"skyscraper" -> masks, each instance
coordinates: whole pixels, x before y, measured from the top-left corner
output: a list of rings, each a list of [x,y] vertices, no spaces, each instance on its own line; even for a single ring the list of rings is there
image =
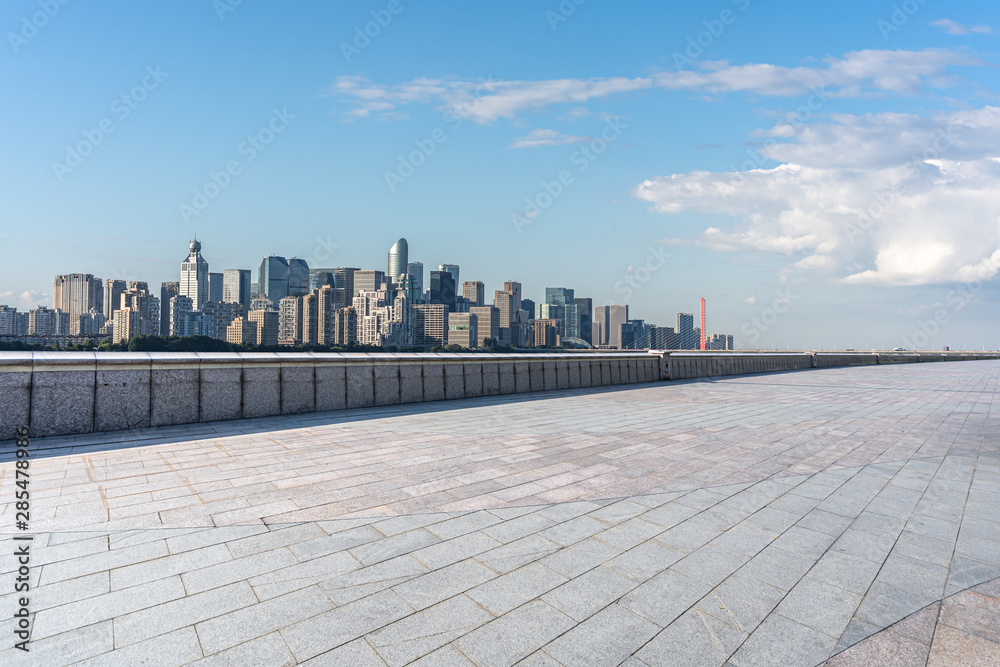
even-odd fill
[[[159,335],[164,336],[170,335],[170,303],[172,298],[179,295],[179,289],[180,283],[176,281],[161,282],[160,295],[160,318]]]
[[[693,314],[685,313],[677,313],[675,332],[677,339],[678,349],[689,350],[695,349],[695,334],[693,324]]]
[[[453,283],[456,289],[461,283],[459,277],[460,268],[458,265],[450,264],[441,264],[439,267],[439,271],[443,271],[448,273],[452,276]]]
[[[80,316],[88,314],[91,309],[102,310],[103,292],[100,278],[96,279],[90,274],[69,274],[56,276],[53,285],[53,308],[68,313],[70,324],[70,334],[79,335]]]
[[[374,270],[369,271],[353,270],[353,289],[352,299],[357,296],[363,291],[373,292],[382,289],[383,285],[386,281],[386,275],[381,271]]]
[[[125,280],[111,279],[107,279],[104,283],[103,310],[105,318],[109,320],[111,319],[115,310],[119,309],[121,295],[127,288],[127,284]]]
[[[442,270],[440,271],[432,271],[430,278],[430,304],[442,304],[448,306],[449,312],[454,312],[456,308],[456,285],[452,273]]]
[[[246,308],[249,306],[251,298],[251,271],[243,269],[228,269],[224,271],[223,286],[223,294],[222,301],[232,303],[238,303],[242,305]]]
[[[579,338],[589,343],[593,344],[592,334],[593,314],[593,300],[590,298],[574,298],[574,304],[578,307],[580,327]]]
[[[277,308],[279,300],[289,295],[289,266],[287,260],[282,256],[270,255],[263,258],[259,269],[258,282],[259,294],[268,297]]]
[[[410,275],[415,277],[417,282],[417,291],[422,294],[424,290],[424,267],[422,262],[409,262],[407,265],[407,271]]]
[[[457,345],[463,348],[473,348],[477,347],[478,335],[477,331],[478,323],[477,315],[470,313],[455,313],[449,314],[448,323],[447,343],[450,345]]]
[[[303,296],[309,293],[309,267],[305,260],[298,258],[292,258],[287,261],[288,267],[288,296]]]
[[[0,305],[0,335],[17,335],[17,311],[16,307],[10,307],[6,305]]]
[[[469,312],[477,317],[477,347],[484,347],[486,338],[493,340],[496,344],[500,336],[500,332],[499,309],[495,306],[470,307]]]
[[[480,307],[484,305],[485,293],[485,287],[483,282],[479,281],[466,281],[463,285],[463,297],[468,303],[470,307]]]
[[[354,274],[361,270],[356,267],[339,267],[334,270],[336,287],[344,290],[348,304],[352,301],[355,295],[354,282]]]
[[[223,301],[224,282],[222,273],[209,273],[209,296],[208,301],[219,303]]]
[[[396,242],[390,249],[388,253],[388,259],[387,276],[394,281],[401,275],[407,272],[408,268],[408,244],[405,238],[400,238]]]
[[[512,281],[504,281],[504,291],[510,293],[513,297],[513,305],[512,303],[513,312],[515,313],[522,308],[521,302],[522,298],[522,288],[521,283]]]
[[[332,287],[336,287],[335,272],[336,270],[332,268],[309,268],[309,290],[311,292],[323,286],[328,285]]]
[[[181,263],[180,288],[180,295],[185,296],[191,299],[195,310],[201,309],[202,304],[209,300],[209,263],[201,256],[201,244],[196,239],[189,244],[189,256]]]
[[[605,346],[617,349],[621,349],[621,325],[628,321],[628,305],[606,305],[595,307],[595,321],[599,330],[599,340],[595,341],[595,345]]]
[[[413,344],[419,347],[430,347],[444,345],[446,340],[449,314],[446,306],[439,304],[416,304],[412,308]]]

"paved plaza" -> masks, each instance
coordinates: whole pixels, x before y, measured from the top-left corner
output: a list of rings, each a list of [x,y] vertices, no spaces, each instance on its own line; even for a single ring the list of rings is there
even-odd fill
[[[35,440],[31,465],[32,593],[33,631],[29,654],[13,649],[14,456],[0,455],[2,558],[0,663],[14,665],[532,665],[733,665],[1000,665],[1000,361],[972,361],[830,369],[539,393]]]

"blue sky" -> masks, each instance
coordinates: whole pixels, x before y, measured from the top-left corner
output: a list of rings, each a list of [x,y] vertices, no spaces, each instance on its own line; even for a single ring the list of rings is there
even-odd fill
[[[3,149],[0,153],[0,300],[21,307],[49,302],[53,275],[75,271],[151,282],[175,280],[195,229],[212,270],[255,268],[266,253],[305,257],[314,265],[384,268],[386,252],[398,236],[408,238],[411,261],[460,264],[463,278],[484,280],[489,294],[507,280],[522,281],[526,296],[540,301],[546,286],[568,286],[600,303],[629,302],[633,316],[664,325],[708,299],[710,332],[732,332],[743,346],[811,347],[1000,346],[997,279],[1000,262],[1000,105],[997,68],[1000,27],[993,4],[807,3],[716,0],[702,3],[518,2],[493,3],[200,1],[152,3],[11,0],[0,7]],[[385,23],[367,43],[356,34],[378,17]]]

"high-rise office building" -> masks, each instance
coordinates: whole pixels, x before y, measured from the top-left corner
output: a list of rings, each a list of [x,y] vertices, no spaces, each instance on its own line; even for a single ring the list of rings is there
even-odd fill
[[[675,330],[678,345],[677,349],[690,350],[696,349],[696,340],[695,331],[693,326],[694,320],[693,314],[687,313],[677,313]]]
[[[517,322],[517,314],[518,310],[515,307],[515,295],[509,291],[503,290],[499,290],[495,292],[493,305],[498,309],[499,319],[499,335],[498,344],[502,346],[508,346],[512,344],[511,329],[513,325]]]
[[[442,304],[417,304],[412,306],[412,320],[414,345],[418,347],[431,347],[444,345],[446,340],[449,313],[447,307]]]
[[[559,306],[564,306],[569,303],[573,303],[575,296],[574,290],[561,287],[550,287],[545,289],[545,302],[551,304]]]
[[[230,303],[239,303],[245,308],[249,307],[251,299],[251,271],[244,269],[226,269],[223,274],[223,292],[222,301]]]
[[[621,349],[621,325],[628,321],[628,305],[606,305],[595,307],[595,327],[599,330],[599,340],[595,345],[617,349]]]
[[[405,238],[400,238],[396,242],[390,249],[388,253],[387,274],[390,280],[394,281],[401,275],[407,272],[408,268],[408,244]]]
[[[307,262],[301,258],[293,258],[287,260],[288,268],[288,296],[302,296],[310,293],[309,284],[309,268]]]
[[[532,325],[533,335],[533,347],[556,347],[560,345],[560,336],[558,331],[559,321],[552,319],[535,319]]]
[[[355,295],[354,282],[354,274],[361,269],[354,267],[340,267],[335,269],[335,283],[337,288],[344,289],[348,303],[349,305]]]
[[[650,349],[654,349],[667,350],[676,349],[677,345],[677,341],[674,328],[672,327],[650,326]]]
[[[201,254],[201,244],[196,239],[189,244],[189,256],[181,263],[180,284],[180,295],[185,296],[191,299],[195,310],[201,309],[202,304],[209,300],[209,264]]]
[[[593,300],[590,298],[582,298],[576,297],[574,302],[578,309],[579,317],[579,338],[591,344],[593,343],[592,333],[594,312],[593,314]]]
[[[565,338],[572,338],[578,340],[582,340],[580,323],[581,321],[580,309],[574,300],[569,302],[563,307],[563,311],[561,335]]]
[[[512,307],[514,313],[523,308],[522,303],[522,287],[521,283],[513,281],[506,281],[505,280],[503,290],[513,295],[513,303]]]
[[[410,304],[416,304],[421,302],[421,291],[417,281],[416,277],[410,274],[404,274],[399,280],[397,287],[397,294],[401,294],[405,296]]]
[[[432,271],[430,275],[430,304],[441,304],[447,306],[450,313],[456,310],[456,283],[454,279],[453,274],[447,271],[442,270],[440,271]]]
[[[500,336],[500,326],[499,309],[495,306],[474,306],[470,308],[469,312],[477,317],[477,333],[478,335],[476,343],[477,347],[484,347],[486,339],[490,339],[497,343]]]
[[[259,295],[268,297],[276,307],[281,299],[289,295],[289,266],[287,260],[282,256],[270,255],[263,258],[258,273],[258,285]]]
[[[336,269],[332,268],[309,268],[309,290],[312,292],[321,287],[327,285],[333,287],[337,287],[335,276]]]
[[[456,290],[461,283],[459,278],[460,270],[459,265],[449,264],[440,264],[438,270],[449,273],[451,276]]]
[[[160,318],[159,335],[164,336],[170,335],[170,325],[171,321],[170,314],[170,303],[172,298],[179,295],[180,283],[177,281],[161,282],[160,295]]]
[[[106,319],[110,320],[115,310],[119,309],[121,295],[127,288],[127,284],[125,280],[113,279],[106,279],[104,283],[103,308],[104,315]]]
[[[223,273],[209,273],[209,296],[208,301],[215,302],[222,302],[223,300],[224,286]]]
[[[55,276],[53,287],[53,309],[67,313],[70,319],[70,334],[79,335],[79,317],[88,314],[91,309],[103,310],[103,291],[101,280],[90,274],[68,274]]]
[[[463,297],[468,303],[469,307],[480,307],[484,306],[485,294],[485,287],[483,282],[479,281],[466,281],[463,285]]]
[[[353,288],[352,299],[357,296],[362,292],[374,292],[383,289],[386,282],[386,275],[382,271],[372,270],[365,271],[357,270],[353,270]]]
[[[416,278],[417,286],[417,293],[422,294],[424,290],[424,267],[422,262],[408,262],[407,267],[407,273]],[[415,301],[410,303],[416,303]]]
[[[478,319],[476,315],[469,312],[465,313],[457,313],[449,314],[447,342],[448,345],[457,345],[463,348],[471,349],[477,347],[478,336],[477,331]]]

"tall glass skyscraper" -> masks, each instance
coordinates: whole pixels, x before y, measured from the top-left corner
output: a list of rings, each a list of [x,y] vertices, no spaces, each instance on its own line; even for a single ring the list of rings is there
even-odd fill
[[[424,267],[422,262],[409,262],[407,265],[407,273],[416,278],[417,284],[417,292],[422,294],[424,290]]]
[[[309,266],[305,260],[298,258],[292,258],[288,260],[288,296],[302,296],[309,293]]]
[[[190,298],[195,310],[199,310],[204,303],[209,300],[209,264],[201,255],[201,244],[196,239],[189,244],[189,256],[181,263],[181,269],[179,295]]]
[[[460,268],[458,265],[448,264],[441,264],[439,267],[439,271],[447,272],[451,275],[453,284],[454,284],[456,290],[461,283],[459,277]]]
[[[388,253],[388,270],[387,275],[390,280],[394,281],[402,274],[407,273],[408,261],[408,244],[405,238],[400,238],[396,242],[390,249]]]
[[[263,259],[259,269],[258,288],[260,295],[266,296],[277,306],[280,299],[288,296],[289,265],[284,257],[269,255]]]

